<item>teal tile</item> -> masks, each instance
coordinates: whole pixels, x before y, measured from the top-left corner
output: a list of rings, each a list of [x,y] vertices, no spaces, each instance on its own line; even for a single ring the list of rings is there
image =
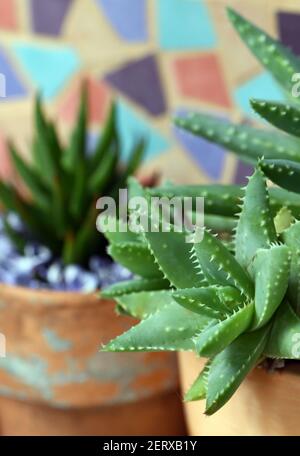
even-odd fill
[[[36,87],[41,92],[42,96],[48,99],[54,97],[63,87],[73,74],[77,71],[80,66],[80,62],[77,54],[72,48],[63,46],[51,47],[25,43],[21,42],[16,42],[11,46],[24,71]]]
[[[156,0],[156,9],[158,17],[157,21],[158,25],[159,41],[161,48],[168,50],[199,49],[210,49],[216,47],[216,37],[212,20],[205,4],[203,0]]]
[[[142,118],[122,101],[118,101],[117,108],[117,121],[121,139],[121,154],[123,160],[127,160],[132,149],[134,142],[143,137],[148,141],[146,151],[145,159],[147,160],[151,159],[170,148],[171,145],[168,139],[160,134],[160,132],[155,129]]]
[[[234,94],[234,98],[236,103],[244,113],[256,119],[257,120],[258,115],[252,110],[249,100],[251,98],[264,99],[268,100],[285,101],[284,95],[277,84],[271,76],[266,72],[264,72],[259,75],[249,80],[237,89]]]

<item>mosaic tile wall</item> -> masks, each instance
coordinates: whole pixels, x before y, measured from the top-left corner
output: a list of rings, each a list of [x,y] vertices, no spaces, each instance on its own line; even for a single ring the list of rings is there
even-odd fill
[[[146,166],[148,170],[160,168],[166,177],[182,182],[214,181],[219,182],[243,182],[243,177],[249,170],[221,148],[172,129],[170,119],[174,112],[184,112],[190,107],[240,121],[255,121],[247,100],[251,96],[280,99],[282,95],[274,82],[258,65],[236,36],[226,18],[225,6],[230,5],[283,41],[300,55],[300,5],[298,0],[226,0],[4,0],[0,0],[0,72],[6,76],[6,94],[0,93],[0,173],[7,175],[11,170],[6,160],[5,137],[12,137],[26,154],[31,135],[32,96],[38,88],[47,102],[49,113],[59,121],[62,136],[66,135],[73,120],[78,101],[78,91],[82,78],[88,78],[90,105],[90,142],[94,142],[112,96],[118,98],[118,118],[122,139],[122,154],[126,158],[134,137],[146,134],[149,138]]]

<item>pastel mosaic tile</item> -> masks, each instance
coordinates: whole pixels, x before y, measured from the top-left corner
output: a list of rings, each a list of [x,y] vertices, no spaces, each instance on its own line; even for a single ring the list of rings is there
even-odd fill
[[[299,38],[300,32],[300,14],[295,12],[290,12],[280,11],[277,15],[278,26],[279,32],[279,36],[281,40],[284,44],[292,49],[296,54],[300,55],[300,42]]]
[[[96,2],[102,10],[115,31],[123,40],[131,42],[142,42],[146,41],[148,36],[147,13],[147,5],[146,0],[95,0]]]
[[[169,177],[175,168],[174,179],[197,181],[196,176],[222,182],[231,180],[244,184],[245,174],[250,174],[247,166],[236,161],[220,148],[200,139],[193,139],[171,128],[172,111],[188,104],[191,109],[210,110],[212,114],[231,117],[240,122],[245,116],[252,121],[255,116],[249,104],[249,97],[283,100],[283,96],[276,84],[259,66],[238,38],[227,20],[224,0],[0,0],[0,76],[6,80],[6,99],[0,95],[0,132],[12,137],[12,122],[19,122],[14,134],[21,145],[30,134],[29,119],[33,94],[38,88],[47,100],[50,110],[58,119],[64,132],[73,122],[78,105],[80,82],[84,76],[88,80],[89,116],[92,133],[103,123],[111,97],[118,96],[118,113],[121,130],[122,155],[128,156],[134,140],[144,134],[149,137],[147,163],[152,171],[156,167]],[[300,55],[300,4],[295,0],[264,2],[228,0],[239,12],[265,28],[271,35],[280,37],[282,41]],[[17,121],[13,103],[18,103]],[[190,176],[191,167],[197,173]]]
[[[206,5],[203,0],[193,1],[195,0],[156,0],[157,20],[159,31],[159,42],[162,49],[169,50],[204,49],[210,49],[216,46],[216,36],[214,26]]]
[[[121,149],[124,160],[127,159],[132,149],[134,142],[138,140],[142,137],[145,137],[147,141],[147,145],[145,158],[148,160],[167,150],[170,146],[170,141],[159,132],[159,131],[152,127],[150,121],[149,123],[142,118],[124,102],[120,101],[118,103],[118,124],[121,136]]]
[[[107,74],[105,77],[106,81],[125,95],[148,111],[151,115],[159,115],[165,112],[166,108],[162,84],[161,83],[158,65],[154,55],[149,55],[141,59],[132,61]]]
[[[12,47],[13,50],[24,70],[36,88],[40,90],[43,96],[48,99],[54,97],[63,87],[74,73],[79,69],[80,63],[77,53],[71,47],[48,47],[35,44],[31,44],[23,42],[15,42]]]
[[[25,86],[17,72],[17,69],[13,65],[12,61],[5,52],[5,50],[0,47],[0,83],[1,87],[0,92],[0,103],[4,97],[9,98],[18,98],[23,97],[27,94],[27,90]]]
[[[0,29],[5,29],[12,30],[17,28],[17,16],[16,5],[15,0],[0,0]]]
[[[231,102],[227,87],[224,80],[224,75],[217,55],[213,54],[201,54],[194,56],[180,57],[174,60],[174,64],[175,72],[177,80],[178,88],[181,94],[190,98],[199,100],[201,102],[206,102],[221,106],[222,107],[231,107]]]
[[[106,114],[110,98],[109,90],[105,83],[101,81],[97,81],[90,77],[88,78],[84,78],[85,82],[87,86],[89,107],[89,122],[92,124],[97,124],[103,122]],[[58,112],[61,119],[70,124],[75,120],[76,115],[79,103],[81,86],[83,79],[81,79],[71,86],[59,104]]]
[[[73,0],[31,0],[31,17],[33,29],[36,33],[47,34],[56,36],[60,34],[63,22]]]

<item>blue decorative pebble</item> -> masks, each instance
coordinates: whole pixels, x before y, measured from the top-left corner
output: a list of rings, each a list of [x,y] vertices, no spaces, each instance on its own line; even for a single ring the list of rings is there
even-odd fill
[[[3,219],[3,215],[0,215],[0,282],[12,285],[24,286],[37,289],[42,288],[65,291],[92,292],[106,286],[122,280],[127,280],[133,276],[127,269],[120,265],[113,262],[107,257],[94,256],[90,258],[88,269],[85,269],[78,265],[74,264],[65,266],[59,261],[53,257],[51,251],[46,247],[30,240],[25,245],[23,255],[18,251],[5,232]],[[29,239],[28,234],[18,216],[14,214],[9,214],[6,219],[10,226],[19,234],[21,239]]]

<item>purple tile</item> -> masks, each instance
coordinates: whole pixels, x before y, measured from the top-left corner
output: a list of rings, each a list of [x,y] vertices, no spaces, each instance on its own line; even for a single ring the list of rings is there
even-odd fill
[[[0,103],[4,98],[15,97],[24,97],[27,93],[27,89],[23,84],[16,71],[9,59],[2,48],[0,48]]]
[[[252,165],[248,164],[245,163],[239,160],[238,159],[237,164],[234,179],[234,183],[238,184],[243,185],[247,184],[248,182],[247,176],[249,176],[253,174],[254,169]]]
[[[148,37],[146,7],[146,0],[96,0],[96,2],[104,12],[107,18],[115,30],[122,39],[133,42],[141,42],[146,41]]]
[[[154,116],[162,114],[166,111],[166,106],[158,68],[155,56],[151,55],[138,60],[132,61],[122,66],[115,71],[107,74],[105,78],[107,82],[141,106]]]
[[[72,0],[31,0],[31,10],[33,29],[36,33],[51,35],[55,36],[60,34],[63,22],[70,6]]]
[[[173,130],[176,138],[193,159],[200,169],[204,171],[210,178],[217,180],[221,178],[223,172],[226,156],[226,152],[222,147],[190,133],[180,128],[174,127]],[[183,108],[177,110],[176,114],[177,116],[186,117],[189,111]]]
[[[299,38],[300,32],[300,14],[282,11],[277,13],[277,20],[278,24],[279,36],[283,44],[291,48],[295,54],[300,55],[300,42]]]

